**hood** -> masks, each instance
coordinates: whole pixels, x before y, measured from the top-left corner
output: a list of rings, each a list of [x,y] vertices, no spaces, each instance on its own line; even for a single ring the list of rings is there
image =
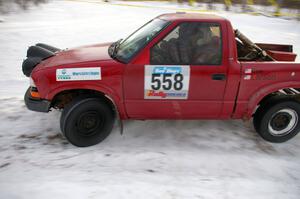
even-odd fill
[[[99,44],[87,46],[84,46],[72,49],[68,49],[58,52],[56,55],[45,60],[38,66],[42,67],[49,67],[62,65],[78,63],[96,61],[110,60],[111,58],[108,53],[108,47],[112,44],[110,43],[102,43],[104,44]]]

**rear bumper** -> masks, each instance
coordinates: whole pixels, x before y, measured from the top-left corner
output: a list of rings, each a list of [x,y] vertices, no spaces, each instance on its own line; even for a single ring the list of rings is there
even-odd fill
[[[24,99],[26,107],[30,110],[40,112],[49,112],[50,107],[51,103],[50,101],[46,100],[40,100],[32,99],[30,96],[30,88],[28,88],[25,94]]]

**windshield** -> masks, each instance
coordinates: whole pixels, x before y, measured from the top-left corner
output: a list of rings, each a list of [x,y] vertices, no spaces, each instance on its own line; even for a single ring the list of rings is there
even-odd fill
[[[116,57],[120,60],[127,62],[142,48],[150,41],[164,28],[169,24],[169,22],[164,20],[158,19],[154,19],[147,23],[131,35],[121,43],[118,49]]]

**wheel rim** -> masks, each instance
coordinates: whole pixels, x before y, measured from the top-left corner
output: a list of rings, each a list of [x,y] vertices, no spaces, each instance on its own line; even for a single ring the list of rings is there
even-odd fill
[[[293,130],[294,130],[298,122],[298,115],[296,111],[292,109],[282,109],[273,114],[268,124],[268,128],[270,133],[274,136],[283,136],[288,134]]]
[[[77,120],[76,125],[78,132],[81,136],[85,136],[86,137],[95,135],[103,125],[104,122],[103,117],[99,112],[95,111],[88,111],[84,113],[80,115],[80,116]]]

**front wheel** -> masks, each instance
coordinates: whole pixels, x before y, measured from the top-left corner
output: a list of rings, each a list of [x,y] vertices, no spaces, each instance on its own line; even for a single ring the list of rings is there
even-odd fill
[[[76,146],[83,147],[91,146],[99,143],[105,139],[110,133],[112,129],[114,121],[114,115],[112,110],[110,106],[104,102],[97,98],[88,98],[84,99],[79,99],[75,100],[65,107],[62,114],[61,119],[61,129],[63,133],[69,142]]]
[[[268,141],[278,143],[284,142],[292,138],[297,135],[300,130],[300,104],[296,102],[292,101],[285,101],[276,104],[272,106],[261,107],[254,116],[254,125],[256,130],[260,135],[263,138]]]

